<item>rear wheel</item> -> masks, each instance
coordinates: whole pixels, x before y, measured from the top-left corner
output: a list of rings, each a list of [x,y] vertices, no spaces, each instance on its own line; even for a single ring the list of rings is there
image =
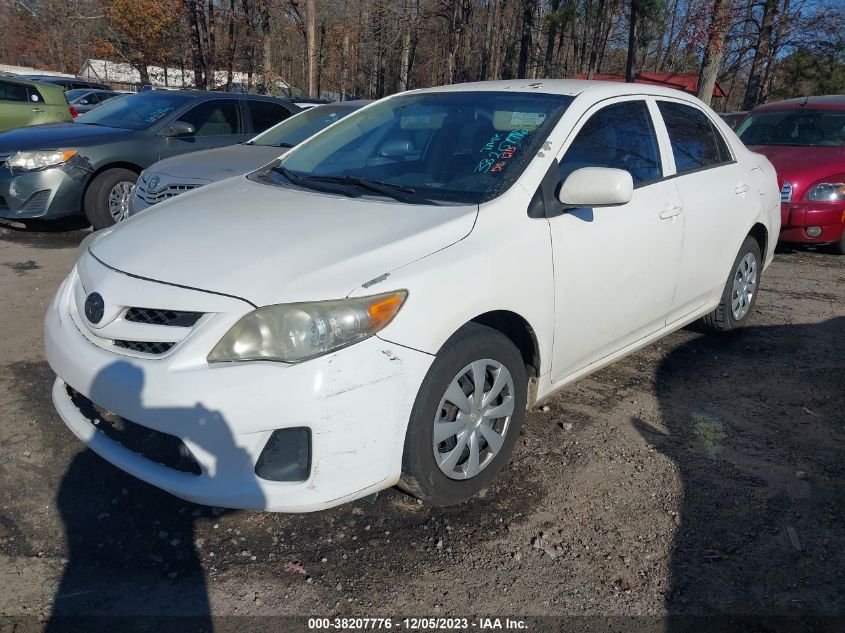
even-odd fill
[[[720,302],[715,310],[701,319],[701,323],[706,329],[723,332],[733,330],[743,326],[749,321],[757,298],[760,276],[762,269],[762,257],[759,245],[753,237],[748,236],[743,243],[732,267],[732,272],[724,288]]]
[[[525,412],[527,385],[526,369],[520,353],[511,341],[494,329],[471,323],[460,330],[443,346],[423,382],[414,405],[404,446],[402,476],[399,486],[411,494],[434,505],[449,505],[464,502],[484,488],[504,468],[520,432]]]
[[[133,171],[123,168],[111,168],[97,175],[86,191],[84,201],[85,213],[95,230],[105,228],[125,219],[128,215],[132,189],[139,176]]]

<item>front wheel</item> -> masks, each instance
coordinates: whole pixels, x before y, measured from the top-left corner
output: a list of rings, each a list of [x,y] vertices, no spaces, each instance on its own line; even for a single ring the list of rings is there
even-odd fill
[[[845,230],[843,230],[842,236],[838,242],[834,243],[833,248],[836,253],[840,255],[845,255]]]
[[[440,350],[422,384],[413,408],[405,441],[400,487],[411,494],[434,505],[443,506],[464,502],[484,488],[504,467],[518,437],[524,419],[527,390],[526,368],[520,352],[509,339],[496,330],[477,324],[469,324],[452,336]]]
[[[122,168],[111,168],[97,175],[86,191],[84,201],[85,213],[95,230],[105,228],[123,220],[128,217],[129,205],[133,187],[138,179],[138,174],[133,171]]]
[[[762,267],[762,254],[758,243],[752,236],[747,236],[742,245],[732,267],[732,272],[725,285],[720,302],[715,310],[700,320],[704,328],[713,331],[726,332],[742,327],[749,321],[757,298]]]

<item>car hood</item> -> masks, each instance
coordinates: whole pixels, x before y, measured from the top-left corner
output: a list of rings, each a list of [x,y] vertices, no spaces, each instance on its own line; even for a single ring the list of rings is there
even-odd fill
[[[256,145],[238,144],[229,146],[211,149],[173,157],[161,161],[146,171],[150,173],[161,173],[179,179],[208,181],[212,182],[237,175],[242,175],[259,168],[284,154],[287,150],[282,148]]]
[[[753,151],[764,155],[774,166],[778,176],[779,185],[783,185],[784,179],[792,185],[792,200],[797,201],[802,197],[806,188],[816,182],[829,176],[845,173],[845,147],[804,147],[782,146],[757,146],[753,145],[748,147]]]
[[[102,263],[125,273],[167,283],[234,296],[257,305],[342,298],[366,282],[459,241],[472,231],[479,207],[410,205],[379,198],[354,198],[267,185],[236,177],[173,198],[128,219],[89,249]],[[391,290],[390,283],[382,283],[375,292]]]
[[[0,151],[17,151],[35,149],[53,149],[95,145],[107,142],[135,131],[131,130],[83,124],[71,122],[36,125],[24,127],[0,133]]]

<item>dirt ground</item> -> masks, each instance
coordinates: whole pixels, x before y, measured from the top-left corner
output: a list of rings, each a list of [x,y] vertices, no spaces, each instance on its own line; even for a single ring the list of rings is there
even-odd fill
[[[845,257],[804,249],[782,251],[764,276],[752,328],[721,339],[685,329],[574,385],[530,413],[510,466],[481,499],[447,510],[428,507],[394,490],[319,514],[296,515],[225,511],[185,503],[127,476],[84,448],[60,422],[49,399],[53,377],[42,351],[42,317],[55,290],[71,266],[84,231],[54,233],[0,229],[0,573],[0,630],[58,630],[50,615],[186,616],[178,630],[221,630],[223,622],[248,622],[225,616],[357,614],[370,617],[506,615],[637,616],[675,631],[665,615],[845,616]],[[158,626],[110,622],[103,630],[164,630]]]

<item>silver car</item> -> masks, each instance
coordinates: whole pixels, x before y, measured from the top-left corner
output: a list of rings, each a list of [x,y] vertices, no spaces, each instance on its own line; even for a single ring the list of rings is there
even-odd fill
[[[229,177],[246,174],[270,162],[301,142],[370,102],[365,100],[358,100],[316,106],[308,109],[282,122],[244,143],[192,153],[191,155],[178,156],[159,161],[141,173],[130,201],[129,216],[133,215],[150,206],[183,193]]]

